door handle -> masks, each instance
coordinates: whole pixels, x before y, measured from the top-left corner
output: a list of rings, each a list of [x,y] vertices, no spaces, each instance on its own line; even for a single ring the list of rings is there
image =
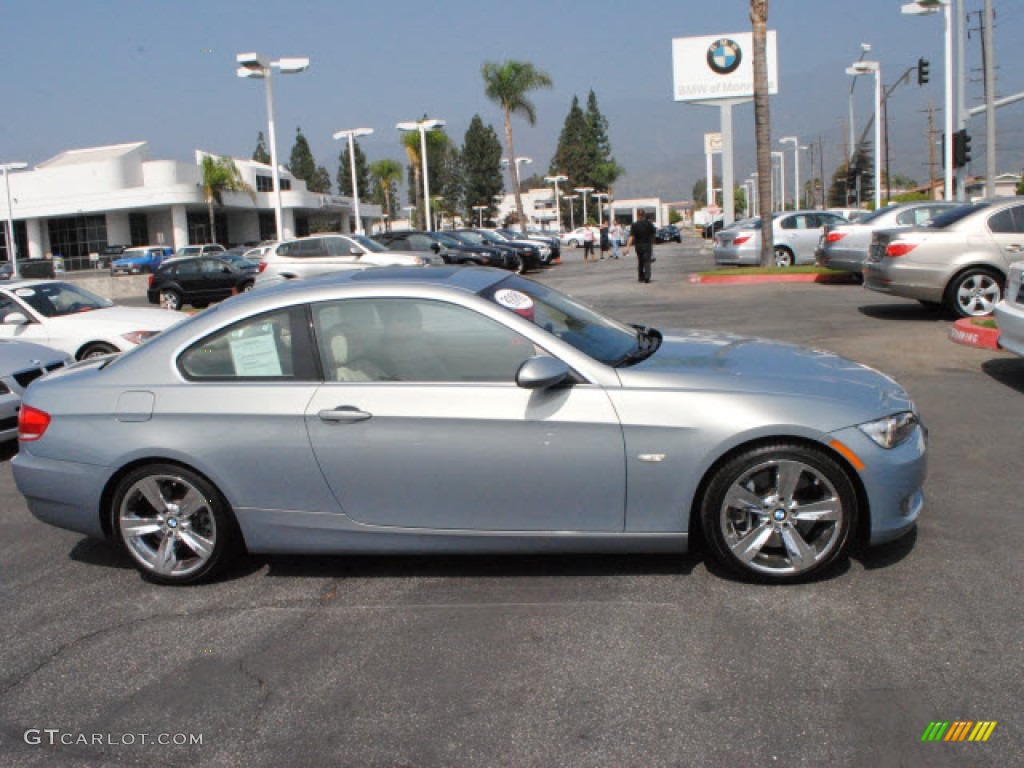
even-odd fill
[[[318,415],[321,420],[325,422],[346,423],[353,423],[370,419],[373,414],[360,410],[353,406],[340,406],[334,409],[327,409],[319,411]]]
[[[1006,246],[1006,250],[1012,252],[1021,252],[1024,248],[1024,247],[1019,244],[1011,244]]]

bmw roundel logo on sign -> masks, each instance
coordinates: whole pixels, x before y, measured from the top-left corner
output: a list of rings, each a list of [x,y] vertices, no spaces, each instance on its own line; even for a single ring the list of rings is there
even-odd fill
[[[738,68],[742,60],[742,51],[736,42],[727,38],[720,38],[711,44],[707,53],[707,62],[712,71],[721,75],[731,74]]]

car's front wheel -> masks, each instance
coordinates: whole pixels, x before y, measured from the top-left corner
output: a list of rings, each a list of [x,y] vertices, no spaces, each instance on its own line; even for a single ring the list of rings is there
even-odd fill
[[[182,305],[182,298],[180,293],[174,290],[166,289],[168,290],[161,290],[159,294],[159,303],[162,308],[173,310],[179,310]]]
[[[710,550],[719,562],[738,575],[753,580],[781,583],[801,580],[825,569],[844,553],[858,514],[856,493],[848,476],[836,460],[820,449],[789,442],[758,447],[736,456],[717,470],[710,483],[701,508],[703,531]]]
[[[112,528],[143,576],[154,582],[172,585],[193,583],[209,577],[228,564],[241,548],[241,536],[231,511],[219,491],[202,476],[183,467],[167,464],[151,464],[136,469],[126,475],[118,484],[111,510]]]
[[[83,360],[95,358],[117,353],[119,350],[112,345],[102,342],[95,342],[87,345],[80,350],[77,357],[79,360]]]
[[[1002,296],[1002,278],[992,271],[981,268],[972,268],[956,276],[948,288],[946,298],[948,307],[959,317],[977,317],[991,314]]]

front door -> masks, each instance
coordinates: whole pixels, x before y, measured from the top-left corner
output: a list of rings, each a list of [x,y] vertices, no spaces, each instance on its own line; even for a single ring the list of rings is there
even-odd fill
[[[407,299],[349,300],[314,305],[314,322],[327,381],[314,395],[305,413],[310,440],[325,477],[346,515],[370,525],[428,529],[504,531],[623,531],[624,522],[625,475],[623,431],[605,391],[588,383],[552,390],[524,390],[514,383],[515,372],[524,360],[543,351],[511,329],[468,308],[444,302]]]

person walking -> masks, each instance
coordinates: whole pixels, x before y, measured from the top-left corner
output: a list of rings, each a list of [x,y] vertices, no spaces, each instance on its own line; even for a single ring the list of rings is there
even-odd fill
[[[624,251],[627,256],[631,246],[635,245],[638,263],[638,281],[644,283],[651,283],[651,265],[656,232],[654,225],[647,218],[645,210],[638,210],[638,220],[632,225],[629,238]]]
[[[583,235],[584,259],[585,262],[592,260],[597,261],[596,256],[594,256],[594,244],[595,238],[593,228],[588,225],[584,227]]]
[[[609,226],[606,224],[599,229],[600,241],[600,259],[605,259],[609,249],[610,244],[609,241]]]
[[[608,237],[612,251],[611,258],[615,259],[619,259],[619,248],[622,241],[623,231],[621,226],[618,221],[613,219],[608,231]]]

